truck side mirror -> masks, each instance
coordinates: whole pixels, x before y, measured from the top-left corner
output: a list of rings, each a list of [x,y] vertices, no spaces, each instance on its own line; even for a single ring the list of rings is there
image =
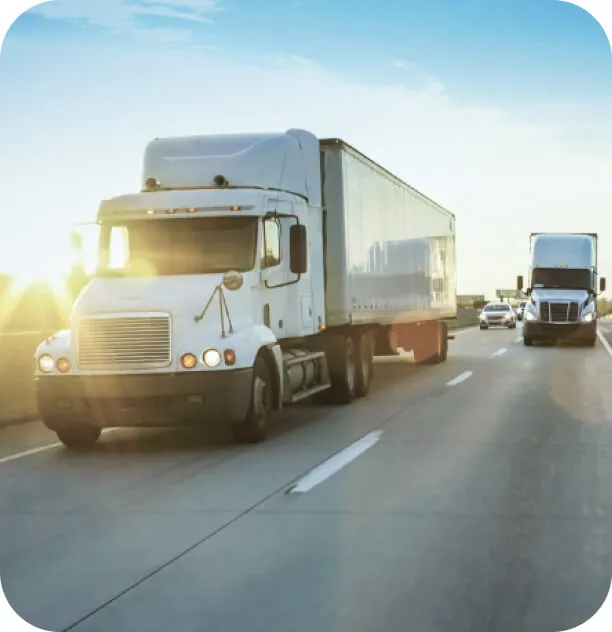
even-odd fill
[[[518,275],[520,276],[517,276],[517,289],[520,293],[523,289],[524,285],[524,280],[522,275]]]
[[[601,277],[600,280],[600,292],[605,292],[606,290],[606,279],[605,277]]]
[[[293,274],[301,275],[307,272],[308,254],[307,231],[306,226],[299,224],[291,225],[290,232],[290,269]]]

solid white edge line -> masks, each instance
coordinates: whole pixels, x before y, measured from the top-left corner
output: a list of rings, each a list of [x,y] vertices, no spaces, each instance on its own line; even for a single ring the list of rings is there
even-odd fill
[[[30,449],[17,453],[3,457],[0,457],[0,465],[16,460],[37,454],[63,446],[62,442],[56,442],[54,443],[45,445]],[[122,428],[107,428],[102,431],[102,435],[121,429]]]
[[[608,354],[612,357],[612,347],[608,342],[604,335],[598,327],[597,332],[597,334],[602,344],[606,350]]]
[[[470,378],[473,374],[473,371],[467,371],[462,373],[452,380],[446,383],[447,386],[454,386],[459,384]]]
[[[373,447],[382,437],[383,431],[374,431],[363,437],[334,455],[313,469],[307,474],[294,486],[287,491],[290,493],[304,493],[309,491],[329,478],[354,460],[366,451]]]

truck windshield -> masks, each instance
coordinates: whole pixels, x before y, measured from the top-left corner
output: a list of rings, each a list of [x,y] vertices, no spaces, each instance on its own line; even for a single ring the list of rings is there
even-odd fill
[[[591,282],[591,272],[587,269],[548,268],[537,268],[533,270],[532,279],[534,288],[560,289],[582,289],[589,292]]]
[[[110,223],[102,225],[100,243],[100,263],[97,274],[101,276],[115,275],[128,276],[181,275],[201,274],[234,270],[245,272],[253,268],[255,263],[258,223],[256,217],[207,217],[209,218],[146,220],[136,220]]]

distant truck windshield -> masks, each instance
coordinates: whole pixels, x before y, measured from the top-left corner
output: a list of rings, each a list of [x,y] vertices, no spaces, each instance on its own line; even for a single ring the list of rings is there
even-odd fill
[[[591,272],[587,269],[546,268],[535,268],[532,273],[533,287],[538,288],[563,289],[572,289],[589,290],[591,283]]]

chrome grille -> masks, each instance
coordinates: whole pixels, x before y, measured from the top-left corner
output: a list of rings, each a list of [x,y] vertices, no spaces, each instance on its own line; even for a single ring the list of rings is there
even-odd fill
[[[540,320],[544,322],[562,323],[571,322],[577,322],[579,317],[579,306],[577,302],[540,302]]]
[[[166,367],[171,363],[171,329],[169,316],[162,315],[158,316],[101,317],[83,318],[79,320],[78,331],[78,358],[79,368],[101,370],[115,369],[119,370],[157,368]]]
[[[572,322],[574,322],[578,321],[579,317],[579,304],[576,302],[572,302],[569,307],[569,311],[568,320]]]

